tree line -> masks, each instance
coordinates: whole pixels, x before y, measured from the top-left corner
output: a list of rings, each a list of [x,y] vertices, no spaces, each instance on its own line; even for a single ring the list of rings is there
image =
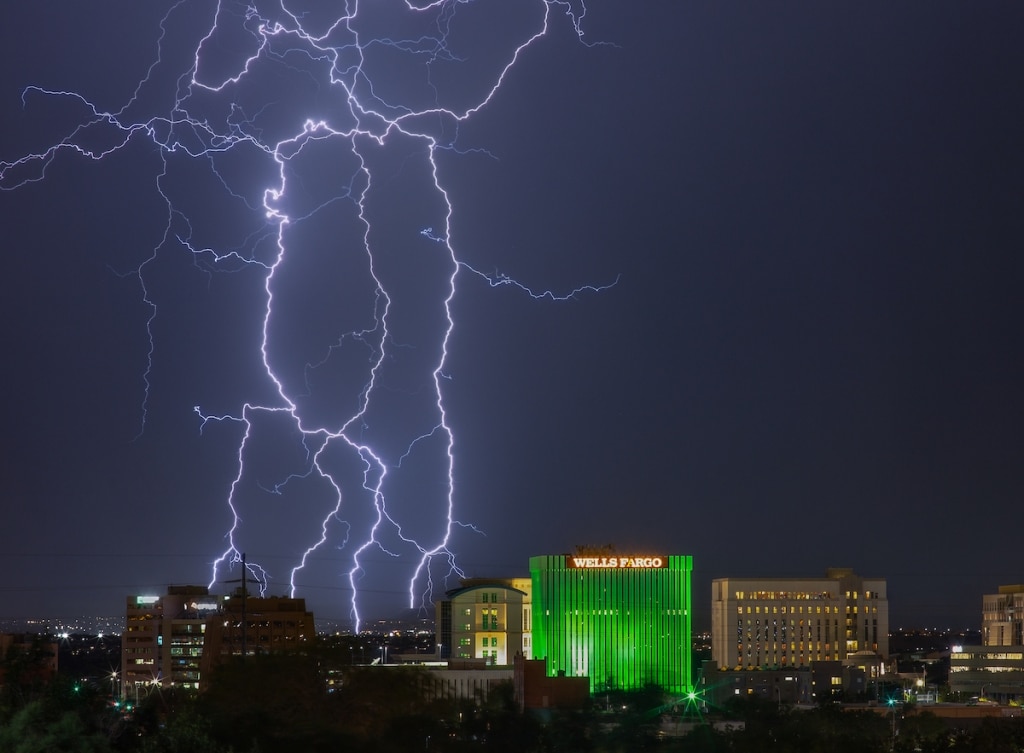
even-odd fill
[[[834,705],[800,711],[755,697],[733,699],[726,708],[700,715],[691,708],[679,735],[663,735],[663,717],[687,711],[668,702],[659,688],[601,694],[589,708],[540,714],[518,710],[510,683],[481,698],[457,700],[433,697],[430,675],[414,667],[362,667],[343,663],[352,654],[322,642],[302,652],[232,659],[218,666],[201,694],[173,688],[155,688],[130,708],[116,703],[108,688],[83,684],[62,675],[45,679],[32,663],[43,659],[29,651],[12,651],[0,660],[4,683],[0,690],[0,753],[370,753],[470,753],[632,753],[639,750],[666,753],[869,753],[889,751],[932,753],[1006,753],[1024,750],[1024,719],[985,719],[974,729],[951,729],[933,714],[896,709],[884,716],[868,711],[845,711]],[[723,718],[740,722],[726,729],[714,723]]]

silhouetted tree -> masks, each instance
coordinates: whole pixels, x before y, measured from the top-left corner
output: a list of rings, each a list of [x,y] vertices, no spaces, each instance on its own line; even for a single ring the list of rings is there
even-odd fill
[[[0,720],[13,714],[28,703],[41,697],[48,686],[50,679],[48,668],[52,659],[52,653],[48,642],[41,636],[35,636],[28,644],[10,645],[0,660]]]
[[[214,668],[208,689],[199,695],[199,708],[210,724],[210,735],[216,741],[237,751],[247,751],[256,748],[262,753],[327,750],[330,746],[332,721],[327,709],[327,697],[324,679],[315,660],[303,654],[264,654],[249,657],[229,659]]]

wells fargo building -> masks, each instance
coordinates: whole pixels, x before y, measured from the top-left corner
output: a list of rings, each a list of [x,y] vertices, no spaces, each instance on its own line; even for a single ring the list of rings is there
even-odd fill
[[[592,693],[612,689],[637,689],[653,683],[672,693],[687,693],[691,687],[691,585],[692,557],[683,555],[643,556],[586,556],[559,555],[530,558],[533,605],[532,626],[534,658],[546,658],[548,675],[588,676]]]

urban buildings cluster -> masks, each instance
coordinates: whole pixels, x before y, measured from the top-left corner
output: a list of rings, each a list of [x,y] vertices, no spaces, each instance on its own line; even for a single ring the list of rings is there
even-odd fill
[[[487,693],[496,683],[512,681],[523,707],[571,705],[598,693],[657,685],[673,696],[716,706],[737,695],[756,695],[787,703],[812,704],[833,697],[864,697],[901,681],[889,654],[889,605],[885,578],[863,578],[850,569],[831,568],[820,578],[722,578],[713,580],[708,608],[711,620],[711,658],[693,666],[691,556],[638,553],[621,555],[608,548],[582,548],[573,554],[539,556],[529,559],[529,577],[467,578],[435,603],[435,645],[433,653],[376,655],[371,664],[418,663],[436,678],[437,694],[470,697]],[[162,595],[129,595],[121,644],[120,694],[129,699],[160,685],[200,689],[216,663],[226,657],[292,650],[315,637],[314,617],[301,598],[255,598],[241,589],[228,596],[213,596],[204,586],[172,586]],[[966,697],[1008,702],[1024,698],[1024,585],[1010,585],[983,597],[981,646],[954,645],[950,652],[949,689]],[[935,700],[936,690],[920,679],[903,683],[919,702]]]

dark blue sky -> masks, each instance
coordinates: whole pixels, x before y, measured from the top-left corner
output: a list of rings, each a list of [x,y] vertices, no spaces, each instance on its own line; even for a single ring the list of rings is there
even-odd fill
[[[1024,7],[1014,2],[810,3],[686,2],[588,3],[583,41],[558,5],[547,36],[523,51],[488,105],[463,122],[437,115],[408,120],[409,127],[438,141],[437,171],[452,207],[449,241],[460,263],[558,294],[619,279],[613,288],[555,303],[460,269],[450,310],[455,323],[440,381],[455,457],[451,549],[467,575],[525,575],[528,556],[611,542],[621,550],[694,555],[696,623],[705,624],[711,577],[818,575],[832,565],[888,578],[893,625],[978,625],[982,594],[1023,578],[1014,533],[1023,524],[1024,206]],[[202,423],[192,406],[219,417],[280,402],[260,357],[267,265],[275,261],[277,228],[260,206],[281,175],[267,152],[243,143],[210,159],[188,157],[202,141],[151,119],[169,115],[217,5],[190,0],[181,3],[36,3],[10,9],[2,29],[0,161],[6,164],[59,142],[89,115],[81,100],[21,93],[28,85],[76,93],[125,122],[152,122],[159,142],[173,129],[180,149],[163,152],[141,133],[102,163],[64,150],[47,165],[44,180],[0,193],[5,242],[2,313],[9,412],[3,456],[5,522],[0,528],[0,617],[120,612],[127,592],[211,579],[211,563],[228,546],[230,484],[244,521],[237,542],[283,592],[298,554],[318,539],[335,497],[324,479],[284,480],[308,472],[317,444],[281,413],[253,412],[244,473],[237,471],[242,423]],[[338,429],[358,408],[375,354],[375,336],[353,337],[382,312],[371,274],[377,274],[392,301],[380,383],[368,412],[347,434],[383,453],[390,526],[360,558],[363,614],[405,607],[419,543],[437,542],[446,529],[447,452],[432,394],[451,259],[422,230],[442,234],[447,206],[432,185],[423,139],[390,134],[378,148],[368,136],[352,142],[316,140],[287,162],[287,195],[272,206],[295,219],[285,232],[286,260],[274,273],[268,360],[306,423]],[[356,95],[387,118],[439,104],[461,110],[481,100],[516,47],[536,29],[544,5],[477,2],[432,23],[382,1],[358,28],[373,86],[363,81]],[[307,116],[344,131],[357,123],[307,44],[273,44],[238,85],[220,94],[196,90],[183,102],[191,118],[266,145],[299,133]],[[348,488],[298,591],[322,617],[347,618],[352,557],[377,515],[356,452],[336,440],[322,462]],[[218,32],[203,43],[200,74],[222,82],[256,51],[242,5],[223,3]],[[112,145],[113,129],[95,128],[75,140],[92,149]],[[328,3],[307,2],[307,30],[326,29]],[[0,188],[40,174],[37,164],[6,169]],[[422,52],[441,27],[450,30],[448,51]],[[437,590],[449,568],[439,556],[429,569]],[[256,3],[264,19],[288,21],[271,3]],[[381,137],[383,119],[364,117],[358,125]],[[354,200],[368,186],[362,220]]]

